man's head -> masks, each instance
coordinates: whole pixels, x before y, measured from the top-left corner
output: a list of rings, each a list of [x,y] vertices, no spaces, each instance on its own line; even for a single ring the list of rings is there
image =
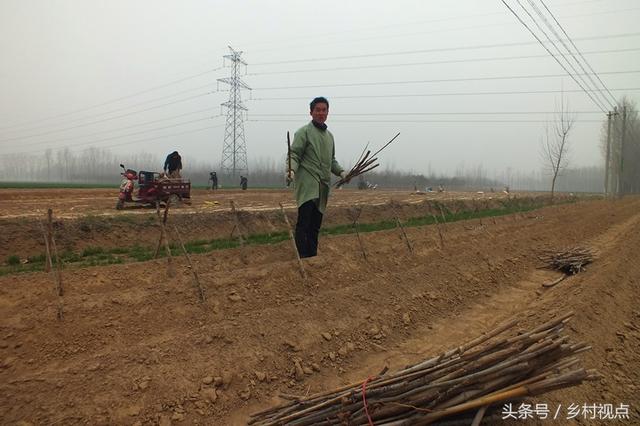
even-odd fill
[[[310,113],[312,120],[318,123],[322,124],[326,121],[328,113],[329,107],[329,103],[327,99],[323,97],[316,97],[311,101],[310,106]]]

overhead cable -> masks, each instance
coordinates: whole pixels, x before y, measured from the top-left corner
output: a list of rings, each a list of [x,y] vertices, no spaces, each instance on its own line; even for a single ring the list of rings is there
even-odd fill
[[[518,42],[504,43],[486,44],[466,46],[459,46],[440,48],[421,49],[404,51],[388,52],[384,52],[368,54],[340,56],[316,58],[309,58],[257,63],[252,63],[252,67],[257,66],[298,63],[307,62],[312,62],[340,60],[357,59],[368,57],[397,56],[411,54],[427,53],[460,50],[491,49],[497,47],[511,47],[527,45],[534,45],[538,43],[528,41],[526,42]],[[575,40],[592,40],[631,37],[640,35],[640,32],[633,32],[629,33],[622,33],[597,36],[592,36],[577,38]]]
[[[606,109],[601,106],[599,102],[594,99],[592,94],[584,88],[580,82],[577,79],[555,56],[535,33],[513,9],[507,4],[505,0],[501,0],[502,2],[520,22],[534,37],[542,46],[557,62],[565,71],[583,90],[596,105],[601,109],[603,113],[607,113]],[[519,0],[518,1],[519,5],[520,4]]]
[[[615,98],[596,72],[595,71],[590,64],[584,57],[582,53],[575,44],[572,39],[567,33],[547,6],[543,0],[539,0],[543,5],[549,14],[554,20],[565,36],[583,60],[587,65],[591,71],[596,77],[608,93],[612,100],[614,104],[617,102]]]
[[[604,103],[597,95],[594,88],[591,87],[588,81],[584,78],[586,75],[586,70],[583,69],[584,74],[579,74],[579,72],[571,61],[558,45],[542,27],[541,24],[522,3],[520,0],[515,0],[525,12],[538,29],[543,35],[564,61],[564,63],[573,71],[573,75],[566,67],[563,67],[579,86],[592,95],[591,98],[605,113],[608,108],[606,104],[607,102],[606,97]],[[558,63],[562,64],[558,57],[549,50],[547,50]],[[529,4],[535,11],[539,10],[531,0],[528,0]],[[543,22],[546,19],[538,12],[538,16]],[[567,46],[562,39],[560,41],[562,45]],[[550,31],[555,32],[551,27]],[[575,59],[575,55],[571,57]]]
[[[219,67],[217,68],[211,69],[192,75],[178,79],[159,85],[116,98],[96,104],[74,110],[35,120],[30,120],[26,122],[14,124],[6,127],[0,128],[2,130],[18,126],[22,126],[25,124],[29,124],[62,117],[97,108],[106,105],[154,91],[166,87],[192,79],[223,69],[225,67]]]
[[[0,143],[21,140],[27,139],[39,136],[45,136],[87,126],[129,116],[171,105],[215,93],[216,92],[208,92],[188,97],[164,104],[158,105],[128,113],[93,121],[73,126],[66,127],[45,132],[17,137],[7,138],[0,141]]]
[[[582,89],[570,89],[566,90],[535,90],[513,91],[495,91],[473,92],[457,92],[435,93],[420,93],[398,94],[372,95],[349,95],[345,96],[341,95],[336,96],[332,96],[332,99],[350,99],[373,98],[392,98],[415,97],[427,97],[450,96],[481,96],[504,95],[540,94],[563,93],[582,93]],[[285,100],[296,100],[307,99],[307,96],[297,96],[295,97],[268,97],[247,99],[250,101],[262,101]],[[613,91],[633,91],[640,90],[640,87],[633,87],[631,88],[618,88],[610,89]]]
[[[301,89],[332,87],[362,86],[383,85],[396,85],[428,83],[456,82],[465,81],[505,80],[506,79],[523,79],[546,78],[557,78],[566,77],[566,74],[532,74],[528,75],[515,75],[503,76],[481,77],[473,77],[442,79],[416,80],[373,82],[338,83],[328,84],[309,85],[289,86],[283,86],[263,87],[253,88],[253,91],[266,90]],[[617,71],[601,72],[600,74],[614,75],[615,74],[626,74],[639,73],[640,70],[629,70],[627,71]]]
[[[337,71],[366,69],[387,68],[427,65],[476,62],[507,60],[545,58],[549,56],[546,54],[538,55],[524,55],[512,56],[492,57],[476,58],[456,59],[435,61],[385,64],[363,65],[340,67],[303,69],[248,73],[247,76],[254,76],[314,72]],[[584,53],[590,54],[621,53],[636,51],[640,50],[640,47],[613,49],[588,51]]]

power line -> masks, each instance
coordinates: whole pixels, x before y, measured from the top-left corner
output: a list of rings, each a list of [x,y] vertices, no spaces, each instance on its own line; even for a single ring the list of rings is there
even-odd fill
[[[589,63],[575,44],[572,39],[567,33],[551,11],[549,9],[543,0],[539,0],[543,5],[547,11],[554,20],[565,36],[569,41],[574,48],[578,53],[582,59],[587,65],[591,71],[596,77],[600,83],[605,89],[613,101],[614,104],[616,104],[616,100],[613,96],[610,91]]]
[[[191,92],[212,86],[217,83],[210,82],[204,85],[176,92],[172,94],[159,97],[140,102],[126,106],[121,107],[98,113],[72,119],[64,121],[67,123],[72,123],[96,117],[98,117],[114,113],[133,108],[139,106],[175,97],[185,93]],[[9,130],[9,132],[19,132],[44,128],[47,128],[58,123],[51,123],[35,126],[29,126],[25,129],[13,130]],[[216,90],[210,93],[214,93],[221,90]],[[0,129],[0,131],[4,131],[4,129]]]
[[[391,81],[381,82],[338,83],[314,85],[292,86],[284,86],[264,87],[254,88],[253,91],[260,90],[304,89],[314,88],[333,87],[362,86],[383,85],[431,83],[470,81],[500,80],[507,79],[547,78],[555,78],[566,77],[566,74],[541,74],[537,75],[514,75],[506,76],[484,77],[477,77],[442,79],[420,80]],[[615,74],[627,74],[640,72],[640,70],[629,70],[627,71],[619,71],[601,72],[600,74],[614,75]]]
[[[472,123],[551,123],[555,120],[536,120],[530,119],[508,120],[481,119],[477,120],[466,120],[453,119],[451,120],[331,120],[332,123],[453,123],[457,124]],[[296,119],[274,119],[266,120],[262,119],[258,120],[249,119],[248,122],[299,122],[299,119],[295,118]],[[581,120],[577,119],[573,122],[583,122],[602,123],[602,120]]]
[[[435,61],[387,64],[369,65],[363,65],[343,67],[321,68],[298,70],[288,70],[251,73],[246,74],[249,76],[272,75],[277,74],[286,74],[312,72],[339,71],[350,70],[384,68],[390,68],[410,66],[429,65],[476,62],[503,60],[532,59],[537,58],[545,58],[549,55],[544,54],[540,55],[523,55],[513,56],[491,57],[464,59],[458,59]],[[629,48],[588,51],[584,53],[591,54],[618,53],[636,51],[640,50],[640,46],[635,48]]]
[[[182,132],[165,135],[161,135],[147,138],[134,140],[116,144],[103,146],[103,148],[107,148],[119,146],[141,142],[151,140],[155,140],[159,138],[174,137],[198,132],[211,129],[220,128],[224,126],[224,124],[218,124],[220,125],[209,126]]]
[[[28,139],[29,138],[41,136],[46,136],[51,134],[88,126],[94,124],[100,123],[137,114],[177,103],[183,102],[200,97],[215,93],[216,92],[208,92],[201,94],[192,96],[167,103],[132,112],[90,122],[82,124],[49,131],[30,135],[9,138],[1,141],[0,142],[5,142]]]
[[[537,90],[515,91],[496,91],[474,92],[458,92],[436,93],[420,93],[402,94],[380,95],[364,95],[332,96],[332,99],[388,98],[419,97],[457,96],[476,96],[499,95],[543,94],[560,93],[582,93],[581,89],[571,89],[567,90]],[[294,100],[308,99],[307,96],[299,96],[295,97],[274,97],[258,98],[248,99],[252,101]],[[610,89],[614,91],[631,91],[640,90],[640,87],[622,88]]]
[[[7,126],[0,129],[1,130],[27,124],[39,122],[74,114],[106,105],[153,91],[189,80],[223,69],[225,67],[219,67],[214,69],[210,69],[199,73],[175,80],[156,86],[136,92],[106,101],[96,104],[81,108],[76,110],[70,111],[39,119]]]
[[[589,92],[592,100],[605,112],[607,111],[606,101],[603,103],[594,92],[595,92],[584,77],[585,74],[579,75],[579,71],[575,67],[573,63],[568,59],[564,52],[560,49],[556,43],[542,27],[538,21],[523,5],[520,0],[516,0],[516,1],[534,23],[540,32],[545,36],[547,40],[555,49],[569,67],[570,67],[574,74],[570,74],[572,73],[564,67],[563,67],[579,86]],[[533,4],[531,0],[528,0],[529,4],[538,13],[538,17],[545,21],[545,18],[541,16],[538,8]],[[549,50],[547,50],[558,63],[562,65],[559,59]],[[566,47],[566,43],[557,36],[561,44]],[[582,71],[586,74],[586,69]],[[553,33],[555,30],[550,28]]]
[[[542,46],[558,63],[567,73],[585,92],[592,100],[602,111],[606,113],[606,109],[601,106],[593,97],[590,92],[586,91],[577,79],[577,78],[570,73],[566,68],[545,45],[540,39],[522,19],[506,2],[505,0],[501,0],[502,2],[521,23],[534,37]],[[517,0],[519,5],[521,3]]]
[[[539,17],[571,56],[575,62],[576,62],[591,84],[598,92],[600,96],[599,100],[606,106],[609,101],[600,88],[595,82],[590,74],[576,55],[558,33],[557,31],[538,7],[532,0],[528,0],[529,3]],[[586,86],[587,84],[585,78],[581,79]]]
[[[109,148],[132,144],[163,138],[179,136],[216,128],[220,128],[224,125],[222,123],[221,125],[209,126],[177,133],[163,135],[159,135],[147,138],[145,138],[108,145],[103,145],[99,148]],[[19,153],[4,153],[0,154],[0,156],[5,156],[22,155],[24,154],[29,155],[42,152],[40,151],[35,152]],[[81,152],[90,150],[95,147],[88,147],[75,152]]]
[[[558,111],[475,111],[427,112],[394,112],[396,111],[380,113],[376,112],[354,113],[332,113],[331,117],[356,116],[392,116],[396,115],[400,116],[411,115],[518,115],[541,114],[556,114]],[[255,114],[251,114],[251,116],[269,117],[270,116],[276,117],[283,116],[309,116],[305,113],[257,113]],[[600,114],[602,111],[571,111],[572,114]]]
[[[394,38],[405,38],[411,36],[423,36],[429,34],[466,30],[475,30],[483,28],[493,28],[505,25],[508,23],[497,22],[499,23],[465,26],[448,28],[429,31],[423,31],[394,35],[378,35],[370,37],[357,38],[348,40],[349,43],[381,39],[388,40]],[[619,9],[613,10],[601,11],[593,13],[578,14],[565,16],[568,18],[575,18],[606,14],[619,13],[640,10],[637,6],[633,8]],[[303,44],[298,44],[288,45],[283,48],[282,46],[270,49],[263,49],[259,52],[279,51],[287,48],[306,47],[310,44],[308,42]],[[314,43],[314,46],[322,45],[341,44],[345,43],[344,37],[336,40],[326,41],[324,37],[322,42],[318,43]],[[475,15],[478,17],[497,15],[501,13],[491,13],[489,14]],[[511,20],[508,24],[513,24]],[[450,18],[445,20],[452,20]]]
[[[286,64],[308,62],[315,62],[333,60],[341,60],[362,58],[369,57],[396,56],[409,54],[428,53],[448,51],[459,50],[465,50],[482,49],[500,47],[508,47],[528,45],[534,45],[538,43],[529,41],[527,42],[520,42],[504,43],[488,44],[465,46],[458,46],[443,48],[420,49],[416,50],[377,53],[356,55],[340,56],[317,58],[311,58],[277,61],[258,63],[252,63],[252,66],[258,66]],[[576,40],[592,40],[640,36],[640,32],[634,32],[632,33],[624,33],[576,38]]]
[[[75,136],[73,137],[67,137],[51,140],[21,144],[22,147],[43,145],[83,138],[88,138],[102,134],[115,132],[147,125],[160,122],[165,122],[169,120],[186,116],[201,113],[207,111],[212,111],[211,107],[203,109],[189,112],[177,115],[149,121],[128,126],[113,129],[109,129],[89,134]]]
[[[452,17],[415,21],[398,23],[394,24],[373,26],[365,28],[331,32],[331,35],[339,36],[339,40],[328,42],[324,42],[328,35],[316,36],[298,36],[295,40],[308,40],[319,39],[325,43],[313,43],[313,45],[323,44],[344,43],[344,37],[340,36],[342,34],[351,34],[366,31],[374,31],[378,32],[379,30],[397,27],[405,27],[409,25],[421,25],[439,22],[454,21],[459,21],[462,19],[476,19],[491,16],[503,15],[499,12],[491,12],[493,13],[474,14],[461,16],[459,13]],[[282,41],[289,41],[290,37],[283,39],[273,39],[272,40],[249,44],[248,46],[270,45],[277,44],[282,46]],[[261,52],[276,51],[293,48],[301,46],[308,47],[311,42],[307,42],[303,44],[291,45],[269,49],[261,49]],[[565,3],[557,6],[563,7],[580,4],[604,2],[605,0],[584,0]],[[589,16],[592,14],[585,14],[583,15],[571,15],[571,17]],[[611,13],[620,11],[605,11],[599,13]],[[363,40],[369,40],[373,38],[360,39]],[[635,10],[635,8],[628,10]]]
[[[79,146],[92,145],[106,141],[116,139],[152,132],[153,131],[162,130],[203,121],[210,120],[221,116],[219,115],[215,116],[211,116],[174,124],[145,130],[143,131],[99,139],[91,141],[72,144],[66,144],[65,147],[74,147]],[[27,154],[37,152],[41,152],[43,148],[40,148],[36,151],[17,152],[20,154]]]

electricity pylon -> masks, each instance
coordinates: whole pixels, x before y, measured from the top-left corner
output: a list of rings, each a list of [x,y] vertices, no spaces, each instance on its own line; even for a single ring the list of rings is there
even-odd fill
[[[222,56],[231,61],[231,77],[218,79],[218,81],[230,85],[230,92],[229,101],[220,104],[227,108],[225,131],[221,167],[223,173],[234,178],[240,175],[248,175],[248,170],[246,144],[244,133],[244,117],[243,112],[248,111],[241,99],[241,89],[249,89],[251,88],[238,77],[239,65],[248,65],[241,57],[242,51],[236,51],[229,46],[231,54]]]

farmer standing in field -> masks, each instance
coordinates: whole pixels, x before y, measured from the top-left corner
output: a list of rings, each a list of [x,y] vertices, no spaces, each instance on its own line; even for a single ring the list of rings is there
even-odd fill
[[[164,169],[165,173],[168,173],[169,178],[181,178],[180,172],[182,167],[181,157],[177,151],[175,151],[170,154],[167,157],[164,164]]]
[[[298,208],[298,216],[295,233],[295,240],[300,258],[317,256],[318,237],[329,194],[330,178],[332,173],[344,179],[347,174],[335,158],[334,138],[331,132],[327,130],[326,122],[329,109],[329,101],[323,97],[317,97],[311,101],[310,108],[311,122],[296,131],[290,151],[290,168],[286,176],[288,181],[293,181],[295,186],[295,195]]]

